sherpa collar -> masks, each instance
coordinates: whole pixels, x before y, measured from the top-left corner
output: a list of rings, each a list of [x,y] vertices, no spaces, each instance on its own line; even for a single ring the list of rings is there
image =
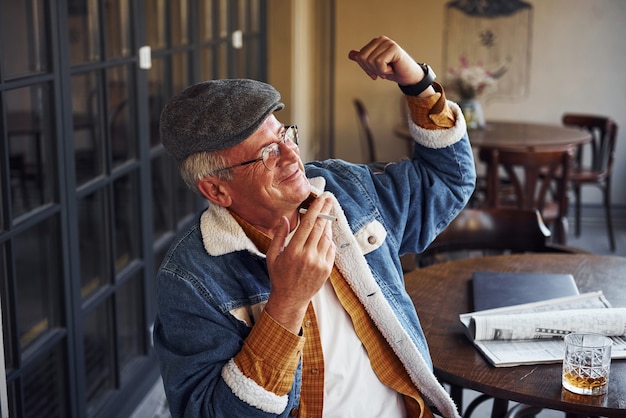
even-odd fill
[[[200,226],[204,247],[208,254],[212,256],[219,256],[238,251],[246,250],[261,257],[265,257],[247,236],[242,228],[236,220],[226,208],[211,203],[200,218]],[[309,179],[312,187],[312,192],[318,195],[322,193],[326,183],[325,179],[321,177]]]

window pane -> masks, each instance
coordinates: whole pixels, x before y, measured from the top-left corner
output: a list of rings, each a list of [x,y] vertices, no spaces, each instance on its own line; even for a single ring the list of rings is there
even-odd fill
[[[44,0],[33,0],[29,1],[0,1],[0,35],[4,41],[2,51],[2,60],[6,78],[47,71],[49,66],[47,59],[49,47],[47,42],[50,38],[48,24],[44,17]]]
[[[165,105],[169,97],[169,96],[163,87],[166,85],[165,80],[164,59],[160,58],[157,58],[152,60],[152,69],[148,72],[149,82],[149,107],[150,129],[150,144],[152,147],[161,145],[159,134],[159,120],[161,112]]]
[[[171,24],[172,41],[171,42],[172,46],[176,46],[185,45],[189,43],[188,31],[190,26],[187,6],[188,0],[171,0],[171,13],[169,17]]]
[[[200,1],[199,12],[199,28],[201,36],[201,41],[210,41],[213,37],[213,21],[214,17],[213,8],[213,1],[211,0]]]
[[[146,343],[145,338],[147,330],[144,317],[144,301],[143,282],[141,278],[142,273],[138,273],[120,287],[117,293],[117,304],[116,302],[118,326],[119,362],[121,373],[122,383],[133,376],[129,374],[132,369],[133,360],[146,355]]]
[[[18,393],[21,394],[21,390],[17,386],[19,385],[19,381],[7,381],[7,391],[9,407],[9,417],[18,416],[17,410],[21,404],[20,399],[21,401],[21,396],[18,395]]]
[[[67,366],[64,345],[61,345],[53,351],[44,356],[25,372],[24,377],[24,408],[25,412],[24,417],[34,418],[47,417],[69,417],[68,383],[66,374]]]
[[[151,171],[152,175],[153,223],[153,232],[154,234],[153,241],[157,240],[165,234],[174,230],[173,217],[173,209],[174,203],[172,199],[173,196],[172,183],[171,179],[173,178],[169,155],[161,155],[153,160]]]
[[[57,181],[56,174],[54,152],[56,140],[53,129],[54,116],[50,104],[50,85],[43,84],[9,91],[5,94],[7,111],[7,136],[8,140],[13,214],[14,218],[54,200]]]
[[[174,94],[177,94],[183,91],[190,83],[189,76],[188,59],[188,55],[184,53],[180,53],[172,56],[173,78],[173,82]]]
[[[154,240],[159,239],[164,233],[173,232],[179,222],[189,217],[194,215],[197,209],[197,199],[196,194],[191,191],[180,177],[177,165],[168,155],[163,155],[153,160],[152,169],[152,177],[154,218],[153,232],[154,230]]]
[[[128,0],[107,0],[105,9],[107,32],[106,40],[107,48],[107,58],[116,58],[129,56],[131,52],[130,48],[131,44],[130,33],[130,13]]]
[[[40,223],[14,238],[14,243],[17,295],[18,324],[20,341],[22,350],[27,348],[48,330],[61,325],[60,315],[62,303],[62,269],[61,262],[62,258],[59,226],[58,219],[54,217]]]
[[[218,7],[219,8],[218,12],[217,31],[219,38],[226,38],[229,36],[228,19],[228,0],[219,0]]]
[[[214,79],[213,66],[213,48],[201,48],[201,63],[200,61],[201,68],[201,80],[209,80]]]
[[[4,244],[0,244],[0,300],[2,311],[2,322],[0,325],[2,327],[4,346],[3,345],[6,373],[8,374],[13,369],[19,366],[16,363],[12,348],[15,338],[12,331],[12,327],[9,326],[12,315],[8,313],[13,311],[14,302],[13,298],[9,298],[10,291],[9,280],[9,272],[7,269],[7,258],[6,247]]]
[[[261,79],[261,70],[258,65],[261,62],[260,49],[261,40],[257,37],[252,37],[248,39],[248,45],[246,51],[248,58],[246,62],[245,77],[255,79]]]
[[[179,221],[183,220],[188,217],[194,215],[196,211],[196,194],[191,191],[190,190],[179,175],[175,175],[175,181],[176,197],[175,201],[176,205],[176,220]]]
[[[162,49],[167,47],[166,38],[166,0],[147,0],[145,1],[147,36],[147,42],[151,47],[153,51],[155,50]]]
[[[140,190],[137,175],[133,173],[115,181],[114,186],[114,198],[115,206],[114,210],[115,224],[116,260],[115,265],[117,273],[134,260],[139,257],[140,224],[139,202]]]
[[[102,114],[101,110],[103,103],[98,74],[94,73],[76,75],[72,77],[73,125],[75,160],[75,168],[77,184],[80,185],[104,173],[104,156],[101,124]]]
[[[108,79],[108,98],[109,112],[108,116],[110,139],[110,147],[112,155],[113,166],[117,166],[137,157],[137,135],[135,135],[135,118],[131,116],[134,112],[134,101],[130,100],[128,69],[127,67],[115,67],[107,71]]]
[[[247,49],[242,48],[240,49],[234,49],[232,53],[233,59],[233,66],[235,75],[234,78],[246,78],[246,63],[245,56]]]
[[[250,0],[250,8],[249,13],[252,18],[250,20],[250,32],[256,32],[260,31],[261,9],[260,0]]]
[[[100,190],[80,200],[78,204],[79,212],[79,254],[81,277],[81,295],[84,300],[93,294],[99,289],[109,283],[108,254],[106,230],[109,226],[107,221],[106,198],[105,193]]]
[[[101,59],[100,43],[100,29],[99,25],[98,0],[68,0],[68,25],[70,48],[70,61],[71,65],[75,65],[98,61]]]
[[[247,14],[249,11],[246,6],[248,0],[238,0],[237,9],[236,19],[235,30],[241,30],[245,35],[248,29]]]
[[[85,367],[87,390],[87,407],[89,416],[93,416],[98,409],[102,401],[107,393],[114,389],[113,345],[114,339],[111,333],[112,328],[111,317],[112,310],[110,301],[108,301],[87,316],[84,322],[84,347]]]
[[[228,68],[228,47],[226,43],[222,42],[217,47],[217,58],[216,56],[217,64],[217,71],[216,78],[220,79],[229,77]]]

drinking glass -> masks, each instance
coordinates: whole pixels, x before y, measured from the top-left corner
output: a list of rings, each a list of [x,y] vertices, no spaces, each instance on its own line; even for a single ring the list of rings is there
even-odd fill
[[[576,394],[591,395],[599,395],[607,393],[609,378],[612,340],[606,336],[595,334],[572,333],[565,336],[565,352],[563,364],[562,383],[564,388]]]

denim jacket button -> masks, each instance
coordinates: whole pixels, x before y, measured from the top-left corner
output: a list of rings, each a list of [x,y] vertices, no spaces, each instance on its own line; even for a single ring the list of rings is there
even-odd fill
[[[369,236],[368,239],[368,243],[372,245],[376,243],[376,237],[374,236]]]

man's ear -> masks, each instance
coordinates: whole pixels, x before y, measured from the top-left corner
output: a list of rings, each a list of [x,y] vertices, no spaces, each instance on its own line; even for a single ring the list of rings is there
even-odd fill
[[[212,177],[207,177],[197,182],[197,187],[200,192],[205,198],[211,202],[224,207],[228,207],[232,204],[232,200],[230,195],[225,187],[221,185],[219,180]]]

